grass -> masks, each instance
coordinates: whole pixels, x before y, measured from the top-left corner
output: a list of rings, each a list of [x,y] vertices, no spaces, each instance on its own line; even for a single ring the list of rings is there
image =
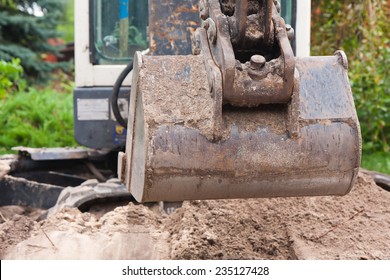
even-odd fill
[[[376,171],[387,174],[390,174],[390,154],[383,152],[379,152],[371,153],[365,152],[363,153],[362,162],[362,167],[367,169],[370,170]]]
[[[19,92],[7,95],[4,99],[0,100],[0,154],[9,153],[11,148],[15,146],[42,147],[54,147],[77,146],[73,134],[73,97],[71,93],[62,93],[48,87],[42,89],[36,88],[32,88],[27,92]]]

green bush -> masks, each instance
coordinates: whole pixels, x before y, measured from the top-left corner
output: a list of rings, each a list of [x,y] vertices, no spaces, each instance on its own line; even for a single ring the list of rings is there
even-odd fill
[[[73,109],[72,94],[59,93],[51,89],[42,89],[33,88],[28,93],[22,92],[15,93],[0,101],[0,137],[0,153],[8,153],[10,148],[15,146],[44,147],[77,146],[73,134]]]
[[[22,90],[25,88],[26,84],[25,80],[22,77],[23,73],[23,69],[20,64],[20,60],[15,58],[8,62],[0,60],[0,99],[5,97],[6,94],[14,90]]]
[[[389,143],[390,135],[390,41],[389,37],[390,31],[389,17],[390,11],[389,2],[385,0],[370,0],[356,1],[352,0],[342,1],[328,1],[312,0],[313,13],[312,20],[312,55],[328,55],[341,48],[347,53],[350,62],[349,75],[362,131],[364,153],[369,153],[382,151],[387,153],[390,149]]]

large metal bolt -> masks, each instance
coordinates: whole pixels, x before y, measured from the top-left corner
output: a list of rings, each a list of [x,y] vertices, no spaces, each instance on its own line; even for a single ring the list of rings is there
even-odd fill
[[[262,55],[253,55],[250,60],[250,66],[252,69],[257,70],[258,70],[265,66],[266,60]]]
[[[286,30],[288,39],[291,41],[294,39],[295,33],[295,32],[291,25],[287,24],[286,25]]]

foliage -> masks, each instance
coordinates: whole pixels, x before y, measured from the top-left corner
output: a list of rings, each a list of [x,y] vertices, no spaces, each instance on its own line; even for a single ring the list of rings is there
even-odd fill
[[[20,64],[20,59],[13,58],[10,62],[6,62],[0,59],[0,99],[6,97],[4,96],[12,90],[23,90],[26,85],[25,81],[22,77],[23,73],[23,69]]]
[[[374,153],[366,153],[363,155],[362,162],[362,166],[367,169],[369,170],[373,170],[390,175],[390,157],[384,152],[376,152]]]
[[[62,16],[59,24],[57,29],[61,35],[61,38],[67,43],[73,42],[74,40],[74,1],[76,0],[65,0],[65,10]]]
[[[15,0],[0,0],[0,5],[5,6],[13,7],[17,4],[15,4]]]
[[[26,75],[31,80],[47,80],[51,71],[56,68],[63,66],[43,61],[45,54],[52,53],[58,53],[58,48],[49,44],[48,40],[52,38],[57,38],[60,34],[56,31],[56,27],[62,15],[64,0],[0,0],[0,60],[9,61],[16,57],[20,59],[22,65]]]
[[[12,95],[8,95],[6,99],[0,101],[0,137],[0,153],[8,153],[10,148],[15,146],[42,147],[76,146],[73,134],[73,107],[72,94],[60,93],[49,88],[33,88],[28,92],[19,92]]]
[[[361,126],[365,152],[380,151],[388,152],[390,148],[390,74],[389,66],[390,62],[390,25],[388,21],[390,10],[390,3],[385,0],[370,0],[356,1],[352,0],[342,1],[328,1],[312,0],[313,15],[312,20],[312,55],[328,55],[338,49],[343,49],[349,57],[350,63],[349,75]]]

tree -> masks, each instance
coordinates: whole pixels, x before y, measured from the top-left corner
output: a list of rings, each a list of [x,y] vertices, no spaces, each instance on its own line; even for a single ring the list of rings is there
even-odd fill
[[[362,130],[363,142],[365,151],[379,151],[390,152],[390,147],[390,43],[390,26],[389,22],[390,8],[390,0],[367,0],[357,1],[353,0],[339,1],[334,0],[328,1],[312,0],[313,13],[312,18],[312,55],[323,55],[342,48],[349,57],[349,74],[358,114]]]
[[[36,80],[41,81],[46,80],[50,72],[62,65],[44,61],[44,56],[49,53],[58,53],[58,46],[52,46],[47,40],[60,37],[56,28],[61,18],[64,7],[64,0],[0,0],[0,60],[10,61],[14,58],[19,58],[25,73],[30,80]]]

